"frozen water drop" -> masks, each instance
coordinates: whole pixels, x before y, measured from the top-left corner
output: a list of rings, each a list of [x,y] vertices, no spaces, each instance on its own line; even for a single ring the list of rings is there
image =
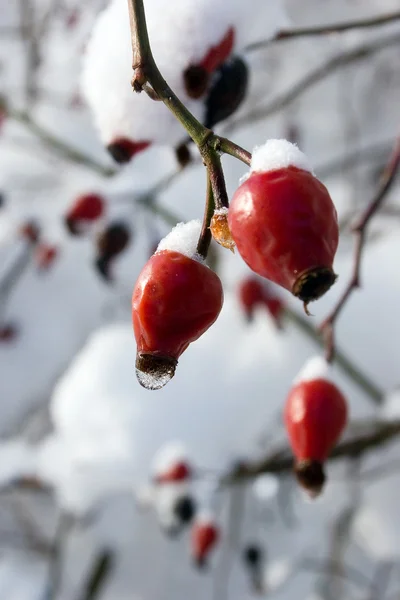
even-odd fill
[[[155,390],[160,389],[166,385],[172,378],[174,376],[177,363],[176,359],[172,357],[155,353],[138,353],[136,360],[136,374],[138,381],[142,387],[151,390]]]

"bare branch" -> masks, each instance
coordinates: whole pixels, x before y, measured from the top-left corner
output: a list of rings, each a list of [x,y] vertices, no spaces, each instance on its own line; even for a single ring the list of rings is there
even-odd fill
[[[335,353],[334,330],[335,323],[346,303],[354,290],[360,287],[360,272],[367,227],[370,221],[381,206],[395,179],[400,163],[400,136],[395,144],[391,155],[388,162],[383,171],[379,188],[369,204],[353,228],[355,238],[354,259],[352,275],[343,293],[332,311],[324,321],[320,328],[325,338],[326,356],[327,361],[331,362]]]
[[[354,458],[363,455],[371,450],[381,447],[395,438],[400,435],[400,420],[389,422],[381,422],[361,421],[352,423],[355,433],[340,443],[333,451],[329,459],[333,461],[344,458]],[[239,465],[223,478],[222,484],[227,485],[239,480],[248,478],[252,478],[264,473],[273,473],[277,474],[287,472],[291,470],[293,465],[293,458],[290,450],[287,446],[283,446],[260,461],[253,463],[243,463]]]
[[[367,58],[372,54],[392,45],[400,44],[400,33],[395,34],[370,43],[361,45],[356,48],[350,50],[346,50],[334,57],[329,59],[323,64],[305,75],[302,79],[285,91],[280,94],[266,105],[256,108],[238,119],[231,122],[224,130],[230,133],[241,127],[267,118],[289,105],[306,91],[317,83],[337,70],[353,62]]]
[[[383,25],[394,22],[400,19],[400,11],[396,11],[391,13],[370,18],[363,19],[355,21],[343,22],[320,26],[314,26],[289,30],[291,29],[282,30],[276,33],[275,36],[267,40],[262,40],[249,44],[245,49],[246,53],[262,49],[276,42],[301,37],[312,37],[333,34],[354,29],[369,28]]]
[[[85,154],[79,150],[72,147],[64,141],[60,139],[40,125],[29,115],[26,112],[20,111],[7,107],[7,115],[13,119],[20,122],[47,146],[58,153],[61,157],[69,160],[74,163],[83,165],[104,176],[109,177],[116,174],[117,170],[111,167],[104,166],[91,157]]]

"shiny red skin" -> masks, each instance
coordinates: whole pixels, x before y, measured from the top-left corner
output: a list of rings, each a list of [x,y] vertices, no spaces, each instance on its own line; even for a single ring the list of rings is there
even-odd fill
[[[191,471],[190,466],[185,462],[181,461],[176,463],[163,473],[157,474],[155,477],[155,481],[157,484],[174,483],[185,481],[191,477]]]
[[[237,190],[231,202],[228,217],[228,223],[239,253],[253,271],[291,291],[295,282],[302,273],[314,267],[332,267],[334,257],[338,244],[338,232],[337,213],[328,191],[320,181],[307,171],[291,166],[283,169],[261,173],[253,173]]]
[[[100,196],[96,194],[87,194],[82,196],[78,197],[67,213],[66,218],[75,221],[93,221],[101,217],[104,211],[104,199]]]
[[[198,562],[204,559],[216,545],[220,537],[219,529],[213,523],[204,523],[198,522],[193,525],[191,532],[191,545],[192,555]]]
[[[287,399],[284,411],[284,421],[293,452],[297,460],[312,460],[324,462],[337,442],[346,424],[347,418],[347,402],[338,388],[332,383],[323,379],[300,382],[292,388]]]
[[[235,31],[233,27],[229,28],[224,37],[218,45],[211,48],[203,59],[200,64],[208,73],[212,73],[228,59],[233,50],[235,39]]]
[[[155,352],[177,359],[191,343],[199,338],[217,319],[223,304],[223,293],[221,281],[213,271],[201,263],[178,252],[166,250],[154,254],[145,265],[136,282],[132,299],[132,319],[138,352]]]

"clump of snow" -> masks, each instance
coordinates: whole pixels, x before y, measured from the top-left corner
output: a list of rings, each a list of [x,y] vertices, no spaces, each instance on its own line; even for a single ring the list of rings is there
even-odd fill
[[[254,482],[252,486],[252,490],[254,495],[258,500],[265,501],[272,499],[277,493],[279,486],[279,481],[277,477],[269,474],[264,474],[257,477]]]
[[[290,559],[286,558],[281,558],[273,560],[269,564],[266,573],[266,583],[267,587],[270,591],[274,591],[281,587],[290,577],[293,573],[294,569],[294,564]]]
[[[35,474],[36,466],[36,457],[32,447],[23,441],[17,439],[15,440],[6,441],[0,444],[0,484],[3,485],[11,482],[20,476],[27,476]]]
[[[292,166],[314,173],[307,156],[294,144],[284,139],[270,139],[264,144],[254,148],[251,162],[250,173],[255,173],[273,171]]]
[[[98,18],[87,46],[83,65],[82,82],[83,93],[92,111],[103,142],[107,144],[117,137],[127,137],[135,141],[146,141],[169,145],[176,144],[185,137],[184,129],[171,112],[160,102],[151,101],[145,93],[134,94],[131,87],[132,69],[132,54],[127,1],[123,0],[113,0]],[[232,2],[227,11],[225,0],[202,0],[198,2],[189,2],[185,0],[152,0],[146,3],[146,19],[152,51],[161,72],[173,90],[195,116],[201,120],[204,112],[203,101],[190,99],[186,93],[183,73],[190,64],[199,64],[211,48],[218,45],[232,26],[239,31],[242,21],[241,17],[246,9],[243,2]]]
[[[331,367],[323,357],[318,355],[307,360],[306,362],[294,380],[294,384],[306,381],[310,381],[318,379],[323,379],[329,381],[334,382]]]
[[[203,526],[209,526],[209,525],[217,527],[217,524],[215,516],[211,510],[204,508],[202,508],[196,517],[195,521],[196,525]]]
[[[153,458],[152,468],[153,474],[159,474],[169,470],[174,465],[179,462],[187,460],[187,451],[183,443],[177,440],[174,440],[165,444],[160,447]]]
[[[178,252],[190,258],[201,261],[203,260],[197,253],[197,245],[202,225],[200,220],[194,220],[184,223],[178,223],[171,231],[168,235],[161,240],[157,248],[157,252],[168,250]]]
[[[397,388],[391,392],[384,398],[384,402],[381,409],[381,415],[384,419],[391,420],[400,418],[400,389]]]

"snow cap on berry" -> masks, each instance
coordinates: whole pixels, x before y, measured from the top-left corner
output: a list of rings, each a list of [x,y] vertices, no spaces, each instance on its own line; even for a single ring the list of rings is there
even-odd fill
[[[332,369],[329,363],[320,355],[317,355],[307,360],[299,372],[294,380],[293,384],[298,384],[302,382],[315,380],[320,379],[334,383],[334,377],[333,379]]]
[[[201,526],[212,526],[218,528],[215,516],[212,510],[208,508],[203,507],[196,517],[196,525]]]
[[[291,166],[314,173],[307,156],[294,144],[284,139],[270,139],[263,145],[255,147],[253,151],[250,169],[250,173],[259,173],[273,171],[285,168]]]
[[[155,475],[159,475],[168,470],[177,463],[180,462],[187,461],[187,451],[184,445],[180,441],[176,440],[167,443],[161,446],[153,457],[152,470]]]
[[[203,262],[203,258],[198,255],[197,250],[197,245],[202,226],[200,220],[193,220],[185,223],[178,223],[171,231],[168,235],[161,240],[157,248],[157,252],[167,250],[181,253],[189,258]]]

